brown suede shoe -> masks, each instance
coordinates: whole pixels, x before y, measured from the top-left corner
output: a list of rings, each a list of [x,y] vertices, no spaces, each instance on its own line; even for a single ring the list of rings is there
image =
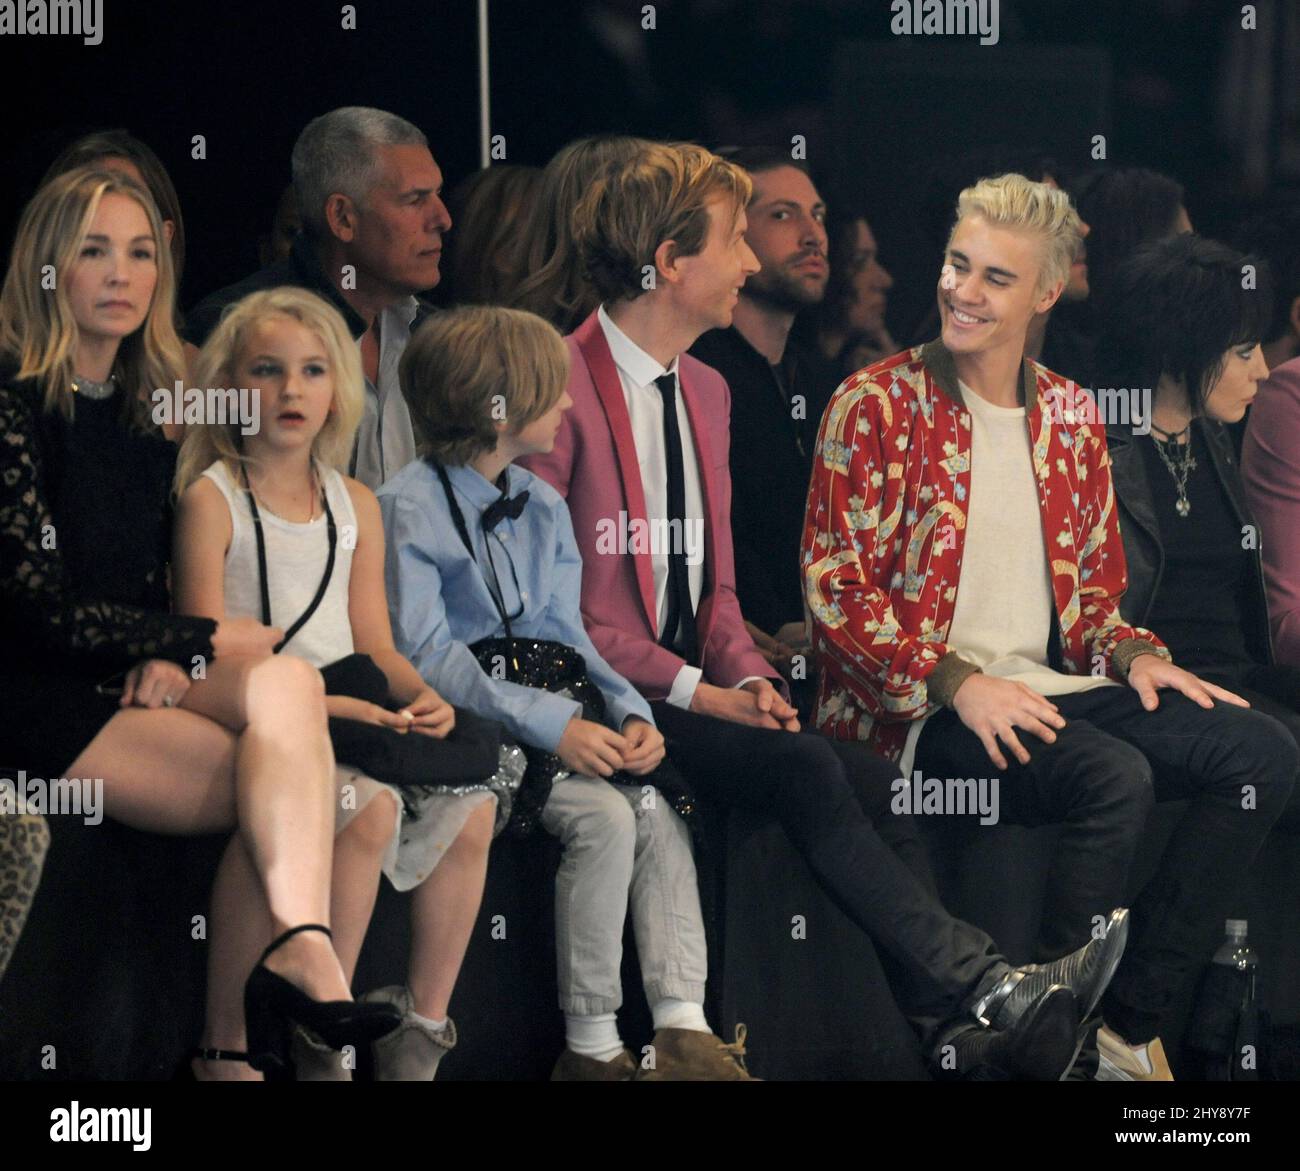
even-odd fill
[[[638,1068],[636,1075],[637,1081],[758,1081],[747,1073],[744,1060],[747,1031],[745,1024],[737,1024],[735,1042],[728,1044],[713,1034],[692,1030],[670,1028],[657,1031],[653,1037],[654,1069]]]
[[[566,1048],[556,1063],[551,1076],[551,1081],[631,1081],[636,1070],[636,1063],[630,1051],[625,1048],[619,1056],[607,1062],[577,1054]]]

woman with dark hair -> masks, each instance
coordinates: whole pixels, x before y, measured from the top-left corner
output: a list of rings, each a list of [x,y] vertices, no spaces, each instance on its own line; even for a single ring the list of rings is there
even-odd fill
[[[838,374],[842,378],[902,348],[890,336],[885,320],[888,290],[895,284],[893,278],[880,262],[877,242],[866,217],[861,211],[854,209],[842,214],[833,214],[829,227],[829,276],[823,301],[817,317],[817,339],[824,356],[833,363]]]
[[[495,165],[472,174],[455,187],[446,201],[457,230],[445,242],[444,277],[445,294],[453,304],[501,304],[512,290],[516,279],[516,255],[529,242],[526,230],[543,176],[539,167],[516,165]]]
[[[182,280],[185,256],[185,230],[177,192],[163,163],[151,148],[123,128],[92,132],[75,140],[57,156],[41,180],[42,187],[53,178],[73,169],[92,165],[101,170],[125,174],[149,192],[159,211],[164,236],[171,252],[175,283],[178,289]]]
[[[1089,173],[1073,185],[1072,193],[1079,216],[1090,225],[1087,249],[1089,300],[1095,319],[1105,312],[1117,268],[1142,245],[1194,230],[1183,201],[1183,188],[1177,181],[1163,174],[1143,168],[1120,168]]]
[[[1120,604],[1123,618],[1154,630],[1187,669],[1240,695],[1300,736],[1300,669],[1277,665],[1273,659],[1260,553],[1261,538],[1249,508],[1227,426],[1241,420],[1267,370],[1259,344],[1270,318],[1267,291],[1243,286],[1243,267],[1253,260],[1219,243],[1186,233],[1145,246],[1118,268],[1102,330],[1094,392],[1103,411],[1121,389],[1151,398],[1140,420],[1104,420],[1130,582]]]

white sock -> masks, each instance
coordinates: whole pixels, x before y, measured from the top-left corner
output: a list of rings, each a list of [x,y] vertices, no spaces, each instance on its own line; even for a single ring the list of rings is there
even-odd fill
[[[616,1013],[588,1015],[566,1014],[566,1043],[568,1048],[576,1054],[606,1062],[612,1061],[622,1053],[624,1048],[617,1028]]]
[[[424,1017],[417,1013],[412,1009],[410,1013],[411,1018],[418,1024],[434,1032],[441,1032],[446,1029],[448,1022],[447,1017],[440,1020]]]
[[[669,998],[664,998],[655,1004],[652,1009],[653,1024],[656,1031],[668,1028],[675,1028],[708,1033],[712,1031],[707,1023],[702,1005],[692,1002]]]

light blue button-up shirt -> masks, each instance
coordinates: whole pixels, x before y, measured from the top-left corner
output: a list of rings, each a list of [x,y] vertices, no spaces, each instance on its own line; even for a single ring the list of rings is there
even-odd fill
[[[481,639],[506,634],[488,586],[489,562],[480,516],[501,491],[470,466],[446,468],[476,551],[472,561],[456,530],[437,472],[424,460],[415,460],[387,481],[378,492],[386,538],[386,590],[396,646],[447,701],[502,723],[514,739],[554,752],[570,719],[582,713],[577,700],[490,677],[468,647]],[[501,596],[515,636],[560,641],[582,653],[590,678],[605,696],[607,722],[617,730],[630,715],[654,723],[645,698],[601,657],[584,629],[580,611],[581,559],[566,504],[549,484],[520,467],[506,469],[511,497],[526,489],[531,497],[517,521],[506,516],[494,529],[492,555],[500,580]]]

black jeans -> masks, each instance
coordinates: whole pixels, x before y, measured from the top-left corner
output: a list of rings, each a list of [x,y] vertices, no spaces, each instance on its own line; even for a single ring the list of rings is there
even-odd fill
[[[1250,663],[1192,669],[1201,677],[1228,689],[1248,700],[1254,708],[1276,719],[1285,726],[1300,744],[1300,668],[1283,665],[1269,665]],[[1292,791],[1291,799],[1277,820],[1275,829],[1300,833],[1300,782]]]
[[[815,734],[753,728],[684,710],[660,701],[650,705],[673,759],[703,802],[767,813],[778,820],[830,899],[878,945],[896,1000],[927,1048],[939,1026],[961,1013],[1010,969],[987,933],[952,917],[938,901],[925,850],[910,819],[889,811],[897,768],[858,743],[832,741]]]
[[[1000,820],[1015,824],[1063,823],[1052,870],[1039,947],[1043,959],[1062,954],[1085,943],[1095,923],[1123,902],[1129,867],[1153,801],[1188,800],[1188,806],[1152,878],[1133,904],[1130,939],[1124,959],[1102,1004],[1106,1024],[1133,1044],[1152,1039],[1187,970],[1205,954],[1230,907],[1236,886],[1291,794],[1299,755],[1294,737],[1277,721],[1260,712],[1220,703],[1207,711],[1177,692],[1160,691],[1158,709],[1148,713],[1133,688],[1113,686],[1052,698],[1068,722],[1050,745],[1025,732],[1017,733],[1032,760],[1023,767],[1011,755],[999,783]],[[947,708],[933,715],[918,740],[915,765],[926,777],[988,776],[996,771],[977,737]]]

